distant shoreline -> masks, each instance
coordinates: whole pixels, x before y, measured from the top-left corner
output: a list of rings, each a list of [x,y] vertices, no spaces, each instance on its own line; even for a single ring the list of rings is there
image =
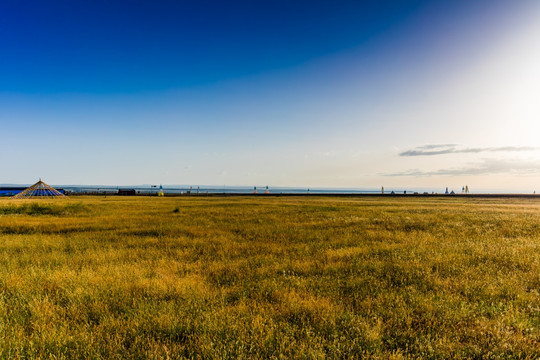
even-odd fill
[[[540,194],[493,194],[489,193],[469,194],[433,194],[409,193],[405,194],[401,193],[390,194],[358,193],[270,193],[259,193],[255,194],[243,193],[235,193],[231,192],[223,193],[216,192],[212,193],[198,193],[185,194],[167,193],[162,197],[252,197],[256,198],[261,197],[333,197],[356,198],[368,197],[389,198],[406,198],[410,197],[431,198],[529,198],[533,199],[536,198],[540,199]],[[132,195],[128,195],[91,193],[74,193],[69,196],[116,196],[123,197],[127,196],[148,197],[157,197],[157,194],[144,193]]]

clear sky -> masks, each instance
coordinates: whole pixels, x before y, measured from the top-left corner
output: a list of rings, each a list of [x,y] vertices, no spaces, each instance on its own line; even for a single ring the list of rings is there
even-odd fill
[[[51,184],[151,184],[256,185],[323,187],[440,187],[505,190],[519,192],[540,191],[540,2],[534,0],[372,1],[54,1],[7,0],[0,2],[0,122],[2,134],[0,183],[30,183],[41,177]]]

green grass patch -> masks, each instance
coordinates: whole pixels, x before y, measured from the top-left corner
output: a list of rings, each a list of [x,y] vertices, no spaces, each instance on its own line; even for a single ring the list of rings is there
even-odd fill
[[[77,214],[89,211],[89,207],[81,202],[73,203],[65,203],[65,201],[61,204],[42,203],[38,201],[32,201],[32,202],[19,205],[12,204],[3,206],[0,205],[0,215],[10,215],[19,214],[35,216],[40,215],[51,215],[56,216]]]

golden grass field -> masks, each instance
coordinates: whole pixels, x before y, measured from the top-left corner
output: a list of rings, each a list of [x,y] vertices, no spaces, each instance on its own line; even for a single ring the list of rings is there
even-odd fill
[[[156,358],[248,359],[287,358],[318,359],[326,358],[427,359],[538,359],[540,355],[540,199],[480,199],[461,197],[421,198],[243,197],[200,197],[73,197],[68,200],[0,200],[0,358]]]

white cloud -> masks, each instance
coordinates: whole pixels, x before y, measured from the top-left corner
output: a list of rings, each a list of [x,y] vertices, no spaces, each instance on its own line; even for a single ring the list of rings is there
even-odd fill
[[[477,147],[473,148],[469,147],[460,147],[455,144],[442,144],[440,145],[426,145],[402,152],[398,155],[403,156],[429,156],[462,153],[470,153],[493,152],[511,152],[532,151],[539,150],[539,147],[525,146],[514,146],[492,147]]]
[[[511,174],[515,175],[520,174],[540,174],[540,161],[536,160],[510,159],[484,159],[480,162],[476,163],[471,163],[464,167],[443,168],[435,170],[420,170],[416,169],[397,173],[386,174],[386,176],[391,176],[398,177],[403,176],[407,177],[414,176],[418,177],[423,176],[471,176],[497,174]]]

